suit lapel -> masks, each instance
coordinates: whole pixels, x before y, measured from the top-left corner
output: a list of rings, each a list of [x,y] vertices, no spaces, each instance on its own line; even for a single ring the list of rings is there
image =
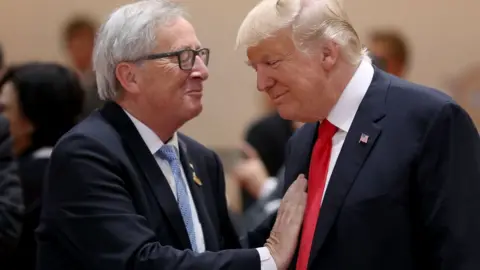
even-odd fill
[[[135,159],[138,165],[145,176],[148,184],[155,196],[160,207],[169,221],[172,228],[176,233],[181,243],[183,248],[191,248],[190,243],[183,219],[179,210],[178,205],[171,189],[166,179],[157,163],[132,122],[120,106],[112,102],[107,102],[101,111],[103,116],[117,131],[122,137],[124,143],[130,151],[130,153]]]
[[[304,174],[307,179],[309,179],[309,169],[311,156],[314,145],[317,138],[318,122],[316,123],[308,123],[303,126],[301,131],[300,138],[301,144],[298,149],[294,149],[295,153],[295,159],[298,163],[297,168],[299,169],[294,174],[292,181],[295,181],[299,174]]]
[[[386,75],[375,69],[374,77],[370,86],[358,109],[353,122],[348,132],[330,179],[320,211],[310,255],[309,266],[319,253],[319,252],[343,205],[345,199],[360,170],[374,146],[377,139],[381,133],[381,126],[379,122],[385,115],[385,110],[384,106],[388,82]],[[367,143],[360,141],[362,135],[368,135]]]
[[[213,229],[214,227],[209,217],[208,212],[206,208],[206,204],[203,193],[201,180],[200,178],[194,179],[194,176],[198,177],[195,171],[195,166],[192,162],[193,159],[189,157],[186,143],[179,137],[179,143],[180,157],[182,164],[187,180],[194,202],[202,229],[204,237],[206,250],[212,251],[216,251],[219,249],[218,242],[215,238],[217,237],[215,232]]]

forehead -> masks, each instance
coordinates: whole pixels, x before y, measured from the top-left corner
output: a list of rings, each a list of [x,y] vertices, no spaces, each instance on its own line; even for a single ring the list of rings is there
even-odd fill
[[[200,43],[197,38],[195,31],[193,27],[188,21],[183,18],[179,18],[170,22],[166,25],[159,28],[157,37],[158,47],[159,50],[164,51],[176,50],[186,48],[191,48],[195,49],[200,47]]]
[[[270,38],[265,39],[259,42],[257,45],[249,47],[247,50],[247,56],[250,62],[254,63],[257,62],[265,61],[272,57],[280,57],[285,55],[290,54],[296,50],[295,46],[292,39],[290,35],[286,33],[278,33],[278,34]]]

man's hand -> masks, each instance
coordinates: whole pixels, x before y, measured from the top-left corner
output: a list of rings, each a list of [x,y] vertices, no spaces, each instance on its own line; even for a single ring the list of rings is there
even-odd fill
[[[270,236],[265,245],[269,250],[279,270],[287,269],[291,261],[296,248],[297,247],[298,237],[302,224],[307,198],[306,187],[307,189],[307,180],[302,173],[289,188],[282,200],[280,207],[278,211],[276,220],[272,230]]]

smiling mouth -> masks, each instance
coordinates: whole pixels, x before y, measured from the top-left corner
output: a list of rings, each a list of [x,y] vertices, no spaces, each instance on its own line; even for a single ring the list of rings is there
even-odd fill
[[[193,89],[189,90],[186,92],[187,94],[190,93],[202,93],[203,91],[203,89]]]
[[[186,95],[191,96],[199,97],[203,96],[203,90],[191,90],[187,92],[186,91]]]
[[[288,92],[284,92],[280,94],[278,94],[273,96],[273,100],[277,100],[286,94]]]

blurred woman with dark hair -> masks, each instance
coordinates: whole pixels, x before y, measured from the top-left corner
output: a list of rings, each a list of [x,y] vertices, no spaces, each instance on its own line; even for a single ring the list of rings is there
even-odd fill
[[[75,125],[82,110],[84,94],[76,74],[72,71],[60,65],[51,63],[31,63],[9,68],[0,82],[1,91],[0,98],[0,107],[4,116],[10,121],[10,128],[14,146],[14,153],[18,160],[19,174],[22,185],[25,207],[25,216],[22,235],[19,245],[15,254],[11,259],[10,265],[5,268],[2,264],[2,269],[35,269],[35,263],[36,245],[34,231],[38,225],[41,205],[41,195],[43,178],[49,159],[50,154],[53,147],[63,134],[69,130]]]

